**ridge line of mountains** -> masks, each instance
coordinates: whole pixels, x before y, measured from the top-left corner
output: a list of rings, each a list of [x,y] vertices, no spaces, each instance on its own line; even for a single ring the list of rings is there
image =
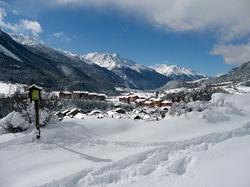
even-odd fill
[[[123,58],[116,54],[111,54],[91,53],[84,55],[77,55],[69,52],[57,50],[49,47],[38,41],[31,38],[16,34],[7,34],[0,29],[0,81],[27,84],[35,83],[41,86],[55,90],[85,90],[108,93],[114,93],[117,87],[145,90],[150,90],[162,87],[172,81],[192,81],[200,79],[208,78],[208,76],[192,70],[174,65],[159,64],[152,67],[148,67],[137,63],[129,59]],[[217,81],[232,80],[225,75],[213,81]],[[244,71],[244,68],[249,68],[248,64],[243,66],[244,67],[237,70]],[[237,73],[237,80],[241,80],[240,73]],[[231,78],[235,73],[230,72]],[[236,67],[233,71],[237,71]],[[249,73],[244,78],[248,77]]]

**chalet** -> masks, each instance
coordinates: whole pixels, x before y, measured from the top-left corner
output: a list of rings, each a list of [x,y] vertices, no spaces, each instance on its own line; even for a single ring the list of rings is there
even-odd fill
[[[72,93],[72,97],[76,99],[87,99],[88,98],[88,94],[90,93],[83,91],[75,91]]]
[[[82,113],[78,113],[73,117],[79,119],[84,119],[84,114]]]
[[[129,103],[133,103],[134,101],[134,104],[136,100],[139,99],[139,96],[135,95],[128,95],[124,96],[121,96],[118,98],[120,102]]]
[[[129,97],[129,103],[134,102],[138,99],[139,99],[139,96],[135,95],[131,95],[127,97]]]
[[[56,112],[54,115],[58,117],[60,119],[62,119],[64,116],[62,112]]]
[[[71,110],[66,114],[66,115],[70,117],[73,117],[77,114],[81,112],[81,110],[76,108],[75,108]]]
[[[120,114],[126,114],[126,111],[124,109],[120,108],[117,108],[113,111]]]
[[[88,115],[92,116],[102,114],[102,112],[98,110],[94,110],[92,111],[88,114]]]
[[[70,113],[70,110],[66,110],[62,112],[61,112],[63,116],[66,116],[69,111]]]
[[[144,102],[147,100],[144,98],[138,98],[140,99],[136,99],[135,102],[137,107],[143,107],[144,106]]]
[[[121,96],[118,98],[120,102],[129,103],[129,96]]]
[[[97,94],[97,99],[100,101],[105,101],[107,97],[105,94]]]
[[[134,121],[135,120],[139,120],[142,119],[141,116],[137,115],[133,116]]]
[[[84,91],[77,91],[69,92],[65,91],[67,92],[60,92],[59,94],[59,98],[64,99],[77,99],[92,100],[103,101],[108,97],[104,94],[91,93]]]
[[[164,100],[163,102],[162,100],[161,106],[163,107],[168,106],[172,106],[173,103],[172,102],[168,100]]]
[[[144,97],[140,97],[137,95],[123,95],[118,98],[120,102],[131,104],[135,104],[137,108],[138,107],[142,107],[155,108],[167,106],[172,106],[172,102],[167,100],[163,100],[157,97],[151,97],[146,98]],[[155,95],[158,96],[158,94]]]
[[[142,108],[140,107],[135,109],[134,108],[133,113],[138,114],[147,114],[147,112]]]
[[[144,102],[145,106],[150,108],[154,108],[155,106],[154,107],[154,102],[150,100],[148,100]]]
[[[157,98],[151,98],[153,99],[149,99],[153,102],[154,107],[161,107],[162,105],[162,100]]]
[[[65,91],[67,92],[59,92],[59,98],[64,99],[71,99],[72,97],[72,93],[70,92]]]

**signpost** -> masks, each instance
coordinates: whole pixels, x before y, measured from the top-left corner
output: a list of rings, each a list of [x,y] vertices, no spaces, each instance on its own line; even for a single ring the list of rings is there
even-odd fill
[[[35,120],[37,132],[37,139],[41,138],[40,137],[40,132],[39,115],[39,108],[38,103],[41,99],[41,94],[42,88],[37,86],[37,85],[34,84],[32,85],[28,88],[29,93],[29,97],[31,102],[34,101],[35,107]]]

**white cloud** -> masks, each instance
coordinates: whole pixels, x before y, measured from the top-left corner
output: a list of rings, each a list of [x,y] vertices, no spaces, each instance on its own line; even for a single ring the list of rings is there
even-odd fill
[[[7,15],[4,9],[2,8],[0,8],[0,21],[3,21],[4,19]]]
[[[196,32],[209,31],[217,37],[217,42],[221,45],[216,45],[210,54],[221,55],[224,59],[225,63],[232,64],[241,63],[249,59],[249,43],[246,43],[246,39],[250,37],[250,0],[57,0],[49,1],[39,0],[35,1],[31,0],[22,0],[22,3],[17,4],[23,6],[21,10],[25,9],[27,4],[31,4],[33,6],[30,6],[32,10],[36,7],[54,8],[63,6],[68,7],[74,6],[77,7],[90,7],[99,8],[105,10],[108,6],[119,11],[116,12],[121,12],[122,14],[135,16],[152,24],[153,26],[160,27],[168,31],[177,32]],[[244,42],[243,44],[233,45],[229,43],[235,43],[235,41],[240,41]]]
[[[36,35],[41,33],[42,31],[43,33],[43,30],[40,24],[38,23],[40,22],[28,20],[26,19],[22,19],[19,24],[20,28],[21,29],[32,32],[33,35]]]
[[[229,44],[240,38],[243,42],[250,34],[250,0],[56,0],[57,4],[61,6],[65,5],[66,6],[72,5],[81,6],[92,6],[100,8],[104,8],[107,6],[113,6],[118,9],[122,10],[123,13],[136,15],[147,20],[156,26],[158,26],[168,31],[179,32],[192,32],[209,31],[215,33],[217,40],[222,45],[216,45],[210,53],[214,55],[221,55],[223,58],[225,63],[230,64],[240,64],[246,61],[250,60],[250,43],[235,45]]]
[[[53,33],[53,35],[54,37],[59,39],[60,41],[64,41],[69,42],[70,40],[70,38],[63,32],[55,32],[57,33]]]
[[[241,64],[245,62],[250,61],[250,41],[249,43],[236,45],[230,44],[226,45],[224,44],[220,45],[216,45],[212,51],[211,50],[211,54],[215,55],[219,55],[223,57],[225,63],[228,64]]]
[[[55,2],[59,5],[63,5],[67,6],[72,5],[81,6],[91,6],[100,7],[113,6],[122,10],[127,14],[134,13],[146,19],[156,25],[164,28],[167,30],[180,31],[178,32],[189,31],[197,31],[210,29],[216,31],[223,40],[230,40],[250,34],[250,0],[177,0],[56,0]]]
[[[1,8],[0,9],[0,27],[1,27],[9,31],[17,33],[23,33],[29,35],[38,36],[41,32],[42,34],[43,30],[39,22],[31,20],[23,19],[22,19],[17,23],[13,23],[7,22],[6,23],[5,18],[7,15],[5,9]]]

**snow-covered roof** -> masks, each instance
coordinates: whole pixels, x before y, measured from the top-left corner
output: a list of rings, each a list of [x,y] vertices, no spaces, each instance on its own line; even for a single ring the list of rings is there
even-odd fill
[[[163,100],[162,103],[166,104],[173,103],[171,101],[167,100]]]
[[[147,100],[149,101],[145,101],[145,104],[150,104],[154,102]]]
[[[97,96],[101,96],[106,97],[106,95],[104,94],[97,94]]]
[[[84,115],[85,116],[83,113],[79,113],[75,115],[74,118],[80,119],[84,119]]]
[[[97,114],[98,112],[98,114],[103,113],[99,110],[94,110],[90,112],[89,115]]]
[[[67,113],[71,111],[67,109],[68,110],[65,110],[61,113],[65,115]]]
[[[162,99],[156,98],[152,98],[149,100],[154,101],[162,101]]]
[[[63,91],[59,93],[67,94],[71,94],[71,92],[67,91]]]
[[[87,94],[90,92],[84,91],[73,91],[73,93],[82,94],[82,93]]]
[[[37,86],[36,84],[32,84],[32,85],[28,87],[28,90],[32,88],[36,88],[37,89],[42,90],[42,87]]]
[[[123,112],[125,113],[127,111],[121,108],[116,108],[114,111],[118,113],[122,111]]]
[[[147,99],[142,99],[138,98],[140,99],[136,99],[135,102],[137,103],[142,102],[143,102]]]

